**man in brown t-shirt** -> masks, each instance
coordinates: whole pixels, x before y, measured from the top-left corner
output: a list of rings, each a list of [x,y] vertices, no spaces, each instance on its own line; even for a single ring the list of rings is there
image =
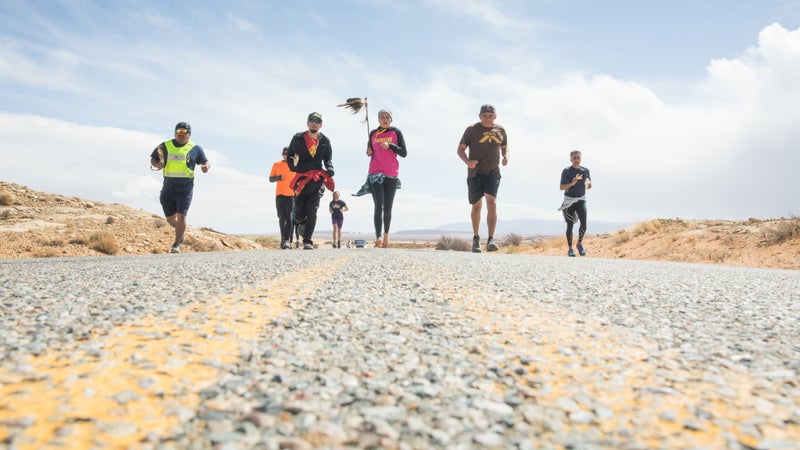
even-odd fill
[[[483,196],[487,198],[487,226],[488,230],[487,251],[495,251],[499,249],[493,238],[497,220],[496,205],[496,198],[501,178],[499,169],[500,163],[504,166],[508,163],[507,135],[503,126],[493,123],[496,117],[494,105],[486,104],[481,107],[479,117],[481,121],[466,128],[457,149],[457,154],[468,167],[468,201],[472,205],[471,214],[471,220],[474,233],[472,251],[476,253],[481,253],[480,245],[479,230]],[[469,147],[469,156],[465,151]]]

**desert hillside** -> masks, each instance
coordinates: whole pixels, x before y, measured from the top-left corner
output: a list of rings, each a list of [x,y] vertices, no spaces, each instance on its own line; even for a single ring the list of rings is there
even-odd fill
[[[166,253],[173,240],[173,230],[161,216],[117,204],[110,204],[36,191],[16,184],[0,181],[0,258],[16,258]],[[611,233],[587,236],[584,243],[589,257],[707,263],[769,268],[800,269],[800,217],[781,219],[737,221],[707,220],[656,219]],[[268,237],[250,239],[228,235],[209,229],[189,226],[182,250],[188,252],[247,250],[277,248],[277,239]],[[513,236],[498,237],[503,246],[500,252],[562,256],[567,255],[564,237],[525,239]],[[395,241],[395,246],[404,248],[437,247],[436,242],[414,244]]]
[[[766,268],[800,269],[800,217],[764,220],[751,219],[747,221],[660,219],[639,223],[627,229],[599,235],[589,235],[583,240],[588,257],[620,259],[657,260],[682,262],[707,263]],[[524,253],[565,256],[567,251],[566,240],[563,236],[519,245],[519,253]]]
[[[161,216],[117,204],[109,204],[37,191],[16,184],[0,181],[0,258],[13,258],[108,255],[167,253],[174,239],[174,231]],[[261,245],[252,240],[235,237],[208,229],[188,226],[184,244],[180,247],[185,252],[261,249]]]

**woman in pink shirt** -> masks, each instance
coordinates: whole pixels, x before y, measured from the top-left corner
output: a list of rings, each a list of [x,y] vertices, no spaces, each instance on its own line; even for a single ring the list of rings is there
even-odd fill
[[[367,151],[366,153],[370,158],[367,182],[356,195],[362,195],[371,190],[374,203],[375,246],[387,248],[389,244],[389,232],[392,214],[392,208],[396,190],[400,188],[398,156],[406,157],[407,153],[404,138],[400,130],[391,125],[393,120],[391,111],[383,109],[378,112],[379,127],[370,131]]]

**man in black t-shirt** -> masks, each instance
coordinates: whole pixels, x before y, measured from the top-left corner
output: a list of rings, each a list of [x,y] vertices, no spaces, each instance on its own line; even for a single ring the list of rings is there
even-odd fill
[[[580,220],[578,239],[576,247],[580,255],[584,257],[586,253],[582,243],[586,231],[587,225],[586,190],[592,187],[589,169],[580,165],[582,156],[580,151],[575,150],[570,153],[571,165],[561,171],[560,190],[565,191],[564,199],[560,208],[567,225],[566,232],[566,237],[569,249],[567,255],[574,258],[575,254],[572,246],[573,238],[573,225]]]

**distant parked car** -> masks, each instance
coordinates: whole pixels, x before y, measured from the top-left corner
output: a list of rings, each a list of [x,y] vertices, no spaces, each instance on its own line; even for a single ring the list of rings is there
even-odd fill
[[[366,240],[360,239],[356,239],[354,242],[355,247],[358,248],[364,248],[368,245],[367,244]]]

